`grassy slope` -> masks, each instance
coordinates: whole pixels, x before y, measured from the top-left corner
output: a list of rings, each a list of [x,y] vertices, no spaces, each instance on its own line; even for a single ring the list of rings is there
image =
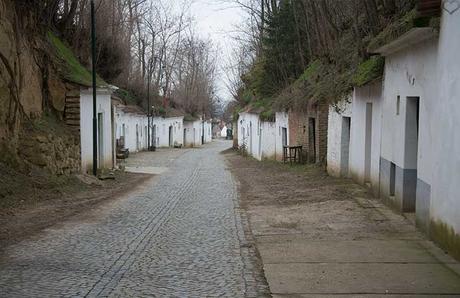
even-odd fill
[[[67,80],[84,86],[92,86],[92,76],[91,72],[86,69],[78,60],[70,48],[54,34],[52,32],[48,32],[48,38],[51,44],[55,48],[55,53],[58,59],[57,63],[59,68],[58,70],[63,77]],[[108,84],[97,75],[97,86],[107,86]]]

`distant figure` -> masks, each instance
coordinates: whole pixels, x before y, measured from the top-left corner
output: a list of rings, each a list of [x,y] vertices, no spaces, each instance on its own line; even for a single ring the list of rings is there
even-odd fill
[[[227,136],[227,126],[224,126],[221,131],[221,136],[222,138],[226,138]]]

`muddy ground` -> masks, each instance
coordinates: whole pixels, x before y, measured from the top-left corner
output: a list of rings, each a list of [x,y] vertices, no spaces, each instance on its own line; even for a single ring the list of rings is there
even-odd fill
[[[138,187],[153,177],[152,175],[127,173],[119,171],[115,173],[115,179],[100,181],[84,178],[84,182],[74,176],[54,176],[38,170],[27,173],[22,173],[0,163],[0,251],[7,246],[18,242],[62,221],[116,198]]]

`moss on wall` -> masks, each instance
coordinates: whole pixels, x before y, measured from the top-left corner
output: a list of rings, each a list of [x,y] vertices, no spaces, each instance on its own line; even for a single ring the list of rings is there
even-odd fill
[[[371,52],[384,45],[398,38],[402,35],[407,32],[411,29],[415,27],[415,21],[417,17],[417,13],[416,9],[414,9],[405,15],[405,16],[389,25],[374,38],[370,42],[368,48]]]
[[[261,112],[259,116],[261,121],[265,121],[274,122],[276,117],[275,114],[275,112],[270,108],[269,108]]]
[[[189,114],[185,114],[184,117],[184,119],[182,120],[191,122],[195,121],[200,120],[198,119],[200,118],[195,115]]]
[[[78,60],[70,48],[54,34],[52,32],[48,32],[48,39],[50,43],[53,47],[56,55],[58,59],[57,63],[59,68],[58,70],[65,79],[78,84],[85,86],[92,86],[92,75]],[[109,85],[105,82],[98,76],[97,79],[97,86],[105,86]]]
[[[378,48],[393,41],[409,31],[414,28],[421,27],[431,27],[437,29],[439,28],[440,17],[419,17],[418,13],[416,9],[409,12],[402,18],[392,23],[388,26],[369,42],[368,48],[370,52],[374,51]]]
[[[353,78],[353,84],[359,87],[363,86],[375,79],[382,77],[384,71],[384,67],[385,61],[384,57],[378,56],[374,56],[359,65],[357,70]]]
[[[445,223],[441,221],[436,221],[432,220],[430,224],[429,233],[430,237],[455,258],[460,261],[460,234],[455,233],[454,229]]]
[[[131,92],[131,91],[123,89],[119,88],[121,89],[118,89],[114,92],[116,96],[117,96],[124,101],[125,104],[130,105],[138,105],[141,101],[141,99]]]

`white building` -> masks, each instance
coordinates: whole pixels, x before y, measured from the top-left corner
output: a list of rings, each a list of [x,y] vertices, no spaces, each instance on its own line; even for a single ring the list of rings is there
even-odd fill
[[[115,124],[116,140],[124,139],[124,148],[128,149],[131,153],[147,150],[148,148],[148,117],[139,107],[135,106],[115,105],[114,111],[115,119]]]
[[[221,130],[220,137],[225,138],[227,137],[227,129],[228,129],[226,125],[225,124]]]
[[[107,88],[98,88],[97,93],[97,134],[96,138],[97,142],[97,152],[98,168],[112,169],[114,166],[112,120],[111,90]],[[92,89],[81,90],[80,97],[80,128],[81,150],[81,167],[83,173],[91,173],[93,165],[93,98]]]
[[[290,137],[289,118],[287,112],[276,112],[275,117],[276,121],[275,122],[276,131],[275,150],[275,154],[276,160],[282,160],[283,156],[283,147],[291,145],[290,142]]]
[[[375,51],[386,58],[383,86],[378,82],[354,90],[352,104],[341,103],[342,108],[339,114],[331,108],[329,120],[329,134],[328,171],[334,175],[352,176],[361,183],[369,182],[382,199],[401,212],[415,213],[417,225],[445,248],[459,255],[460,231],[460,198],[457,187],[460,181],[460,60],[458,56],[460,50],[460,21],[460,11],[452,13],[444,10],[441,20],[440,32],[431,28],[414,28],[399,38],[381,47]],[[348,133],[350,141],[347,151]]]
[[[169,117],[165,118],[161,117],[155,117],[151,120],[152,124],[152,135],[155,147],[182,147],[184,143],[184,135],[183,131],[184,127],[183,120],[184,116],[178,116],[174,117]]]
[[[327,159],[327,170],[329,175],[337,177],[349,177],[350,161],[351,142],[352,104],[352,96],[350,99],[342,101],[334,105],[331,105],[329,109],[328,120],[329,125],[328,130]]]
[[[239,114],[239,118],[237,122],[237,129],[238,145],[240,148],[244,148],[249,155],[259,160],[268,159],[281,160],[283,155],[283,146],[289,145],[289,130],[288,117],[287,113],[281,112],[276,113],[275,118],[275,122],[265,121],[260,120],[259,114],[250,112],[243,112]]]
[[[434,113],[436,106],[441,104],[437,97],[438,84],[437,75],[438,39],[433,29],[429,28],[415,28],[398,39],[380,48],[376,51],[386,57],[386,62],[384,80],[382,114],[382,135],[380,179],[380,195],[399,210],[403,212],[417,212],[418,216],[425,221],[430,208],[431,188],[433,181],[433,160],[432,156],[435,131],[433,125],[440,117]]]
[[[197,120],[188,121],[184,121],[184,131],[183,135],[184,141],[184,146],[187,147],[198,147],[202,145],[203,135],[203,123],[201,119],[195,119]]]
[[[205,145],[207,143],[211,143],[212,141],[212,121],[210,120],[204,120],[203,123],[204,141]]]
[[[460,9],[453,13],[443,12],[441,24],[441,30],[438,43],[437,74],[438,83],[437,96],[430,98],[431,103],[425,108],[430,114],[430,128],[429,136],[431,140],[430,145],[432,146],[431,157],[432,161],[430,169],[424,167],[423,171],[431,171],[431,186],[421,183],[418,187],[417,195],[422,197],[416,203],[418,219],[422,224],[427,223],[429,217],[431,236],[440,242],[443,238],[452,243],[457,243],[456,252],[460,252],[460,198],[458,188],[460,180],[460,96],[460,37]],[[422,195],[430,193],[429,198]],[[460,258],[460,253],[456,256]],[[424,176],[419,178],[423,180]],[[424,173],[425,177],[429,176]],[[443,243],[445,247],[448,245]]]
[[[380,79],[361,87],[355,87],[353,93],[351,100],[343,101],[336,105],[330,107],[328,137],[328,172],[334,176],[350,177],[361,184],[366,184],[372,188],[374,194],[379,195],[380,176],[381,136],[382,108],[382,84]]]

